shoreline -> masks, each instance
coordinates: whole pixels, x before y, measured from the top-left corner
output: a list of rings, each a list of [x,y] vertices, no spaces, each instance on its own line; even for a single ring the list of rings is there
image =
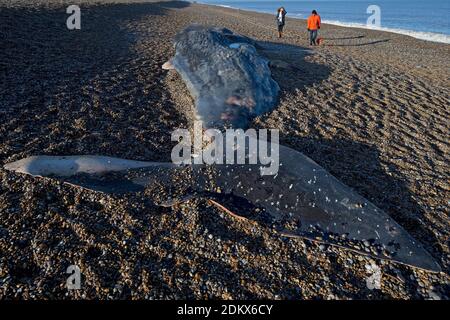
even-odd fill
[[[450,35],[442,33],[435,32],[419,31],[407,29],[398,28],[390,27],[369,27],[361,23],[353,22],[349,22],[329,20],[322,20],[322,24],[326,24],[335,26],[378,31],[402,35],[411,37],[415,39],[436,43],[450,44]],[[214,4],[210,3],[197,2],[197,4],[205,5],[214,6],[227,9],[238,10],[254,13],[265,14],[271,15],[271,12],[253,10],[240,8],[227,5]],[[286,16],[289,18],[300,20],[305,20],[305,18],[298,16]]]

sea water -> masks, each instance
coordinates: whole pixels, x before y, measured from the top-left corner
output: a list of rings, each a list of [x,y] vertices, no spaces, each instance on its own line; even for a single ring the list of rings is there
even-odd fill
[[[202,0],[197,2],[224,6],[260,12],[275,14],[278,7],[284,6],[288,13],[288,17],[306,19],[314,8],[321,16],[323,23],[354,27],[368,28],[367,20],[371,14],[366,12],[369,5],[378,5],[381,10],[381,26],[376,29],[408,35],[419,39],[450,44],[450,0],[354,0],[330,0],[276,1],[256,0],[252,1],[226,0]]]

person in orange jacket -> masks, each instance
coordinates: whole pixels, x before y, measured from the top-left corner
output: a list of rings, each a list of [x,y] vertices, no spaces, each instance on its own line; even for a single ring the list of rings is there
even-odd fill
[[[307,30],[309,31],[310,37],[310,45],[317,45],[316,41],[318,34],[318,29],[320,29],[321,21],[321,19],[316,10],[313,10],[311,15],[307,20]]]

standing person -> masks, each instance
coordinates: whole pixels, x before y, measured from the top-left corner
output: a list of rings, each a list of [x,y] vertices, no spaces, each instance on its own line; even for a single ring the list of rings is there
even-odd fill
[[[284,7],[280,7],[277,11],[277,15],[276,17],[278,28],[278,37],[281,38],[283,34],[283,29],[285,25],[285,17],[287,13],[287,12]]]
[[[320,29],[321,21],[321,19],[316,10],[313,10],[307,21],[307,28],[309,32],[310,36],[310,45],[317,45],[316,41],[318,33],[318,29]]]

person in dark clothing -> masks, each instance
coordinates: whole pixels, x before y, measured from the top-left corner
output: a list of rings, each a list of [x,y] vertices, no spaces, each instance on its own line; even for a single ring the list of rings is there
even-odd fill
[[[277,15],[276,17],[278,28],[278,36],[280,39],[283,35],[283,31],[285,24],[285,17],[287,13],[287,12],[284,7],[280,7],[277,11]]]

